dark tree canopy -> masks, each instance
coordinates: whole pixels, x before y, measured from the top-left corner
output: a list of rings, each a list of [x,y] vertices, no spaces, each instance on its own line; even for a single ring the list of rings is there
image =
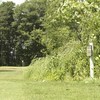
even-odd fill
[[[0,65],[21,65],[23,60],[25,65],[26,65],[30,64],[31,60],[35,57],[40,57],[44,56],[42,49],[45,49],[45,47],[41,42],[41,37],[43,33],[42,18],[44,16],[45,10],[45,5],[44,7],[45,2],[43,1],[39,1],[36,0],[32,1],[27,1],[21,5],[15,6],[13,2],[3,2],[0,6],[0,49],[1,47],[0,56]]]

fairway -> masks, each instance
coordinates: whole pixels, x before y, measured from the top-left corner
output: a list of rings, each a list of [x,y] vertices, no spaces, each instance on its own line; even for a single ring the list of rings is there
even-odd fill
[[[100,81],[88,82],[83,82],[85,81],[79,82],[77,82],[73,81],[69,82],[51,81],[48,82],[44,81],[37,81],[27,80],[23,79],[22,74],[25,68],[10,68],[2,67],[4,68],[0,68],[0,100],[100,100]]]

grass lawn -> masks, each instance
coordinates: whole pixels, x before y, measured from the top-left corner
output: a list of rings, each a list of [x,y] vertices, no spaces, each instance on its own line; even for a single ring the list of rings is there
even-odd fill
[[[93,82],[91,81],[84,82],[86,81],[78,82],[72,82],[74,81],[68,82],[49,81],[51,82],[34,81],[30,80],[31,81],[25,80],[23,80],[21,74],[22,76],[22,69],[24,68],[16,68],[18,69],[10,70],[9,72],[9,69],[4,70],[0,70],[0,100],[100,100],[100,81],[98,80]]]

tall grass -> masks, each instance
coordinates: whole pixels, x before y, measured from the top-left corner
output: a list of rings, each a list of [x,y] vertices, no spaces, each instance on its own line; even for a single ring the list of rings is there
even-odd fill
[[[46,58],[33,59],[32,63],[31,64],[27,70],[26,70],[24,74],[25,78],[31,78],[29,79],[39,80],[43,79],[43,76],[47,68],[49,61],[50,58],[48,57],[44,57]],[[35,60],[35,61],[34,62],[34,60]]]
[[[79,54],[77,54],[84,51],[81,51],[81,47],[79,42],[75,41],[73,42],[67,43],[65,46],[61,47],[54,51],[53,52],[52,54],[45,57],[44,58],[34,59],[33,60],[29,67],[26,71],[24,75],[25,75],[25,78],[37,80],[60,80],[69,79],[70,77],[74,77],[75,79],[79,79],[83,78],[86,73],[86,66],[84,69],[85,62],[84,64],[84,60],[80,58],[79,60]]]

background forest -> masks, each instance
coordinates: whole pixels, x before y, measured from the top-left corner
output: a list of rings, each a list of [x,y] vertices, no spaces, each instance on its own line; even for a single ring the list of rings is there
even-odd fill
[[[100,78],[100,4],[99,0],[26,0],[23,4],[19,5],[16,6],[13,2],[4,2],[0,4],[0,66],[19,66],[23,65],[27,66],[30,65],[29,69],[28,69],[26,77],[29,78],[33,78],[37,80],[40,79],[48,79],[52,80],[53,79],[57,80],[61,79],[62,80],[66,78],[71,77],[76,80],[79,80],[89,76],[89,58],[86,54],[86,50],[88,45],[91,40],[94,44],[94,51],[93,55],[94,57],[95,73],[96,77]]]

